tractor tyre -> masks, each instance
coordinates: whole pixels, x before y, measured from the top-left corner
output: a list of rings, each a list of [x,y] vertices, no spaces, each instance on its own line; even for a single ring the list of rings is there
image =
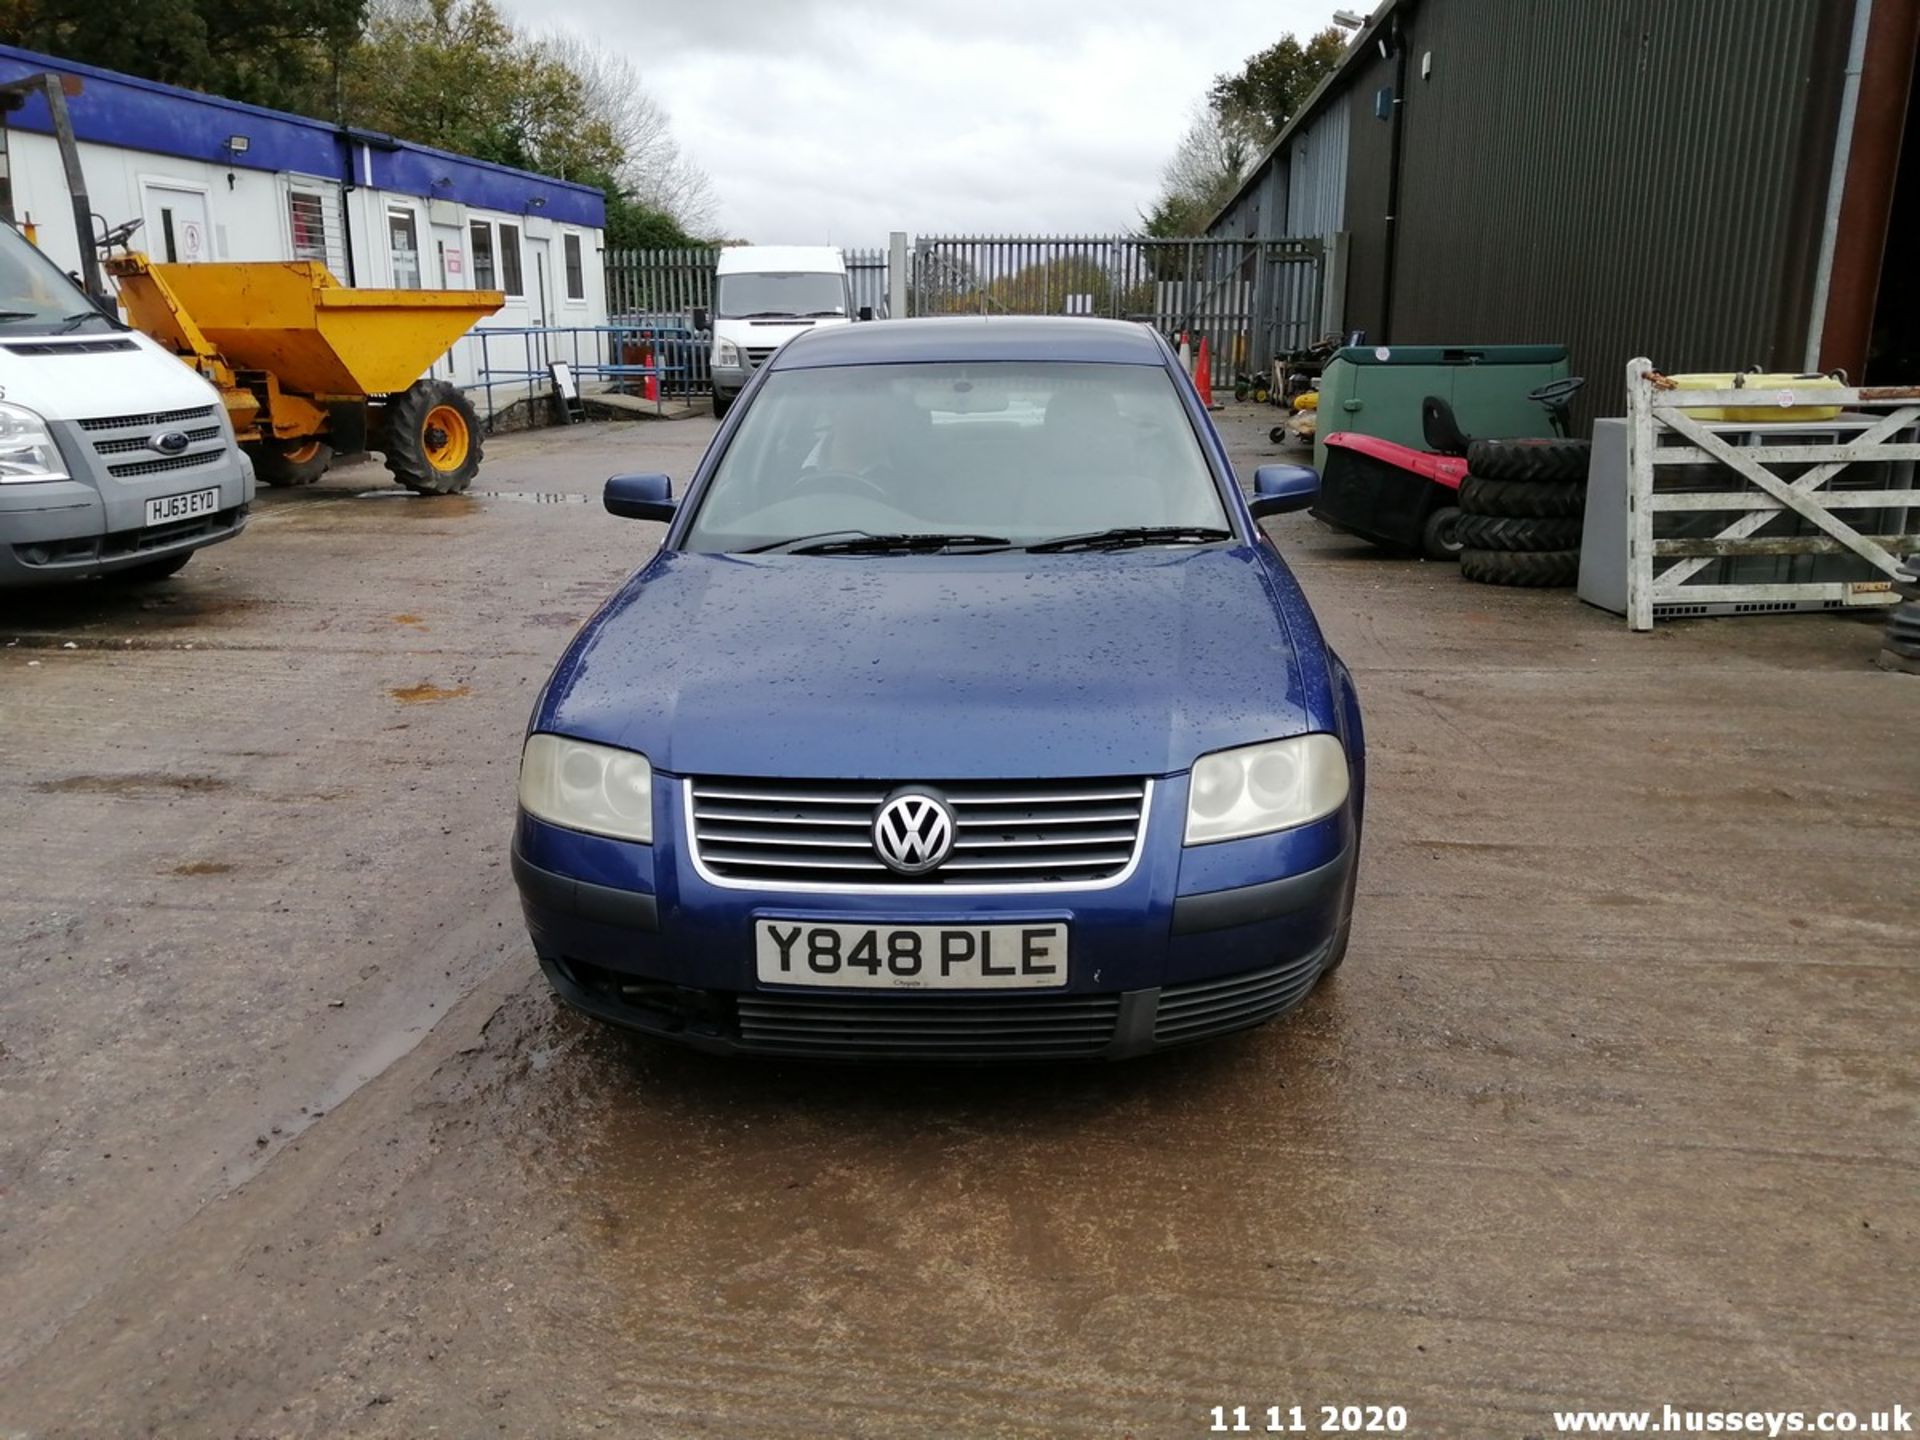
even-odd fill
[[[1568,482],[1553,483],[1501,480],[1470,474],[1462,480],[1459,493],[1461,508],[1468,515],[1540,518],[1583,517],[1585,505],[1585,485]]]
[[[1432,511],[1422,528],[1421,552],[1427,558],[1439,561],[1457,561],[1464,546],[1464,523],[1467,519],[1457,506],[1446,505]]]
[[[421,495],[442,495],[466,491],[480,465],[483,450],[479,418],[470,401],[457,387],[440,380],[422,379],[391,400],[386,407],[381,438],[387,466],[398,484]]]
[[[1558,438],[1476,439],[1467,448],[1469,473],[1488,479],[1527,482],[1586,482],[1591,448],[1590,442]]]
[[[1460,568],[1463,578],[1483,584],[1535,588],[1563,588],[1575,585],[1578,578],[1580,553],[1577,549],[1523,552],[1468,548],[1461,553]]]
[[[310,437],[296,441],[269,440],[247,447],[253,461],[257,480],[275,488],[314,484],[328,472],[333,454],[332,446],[319,438]]]
[[[1584,524],[1576,517],[1528,518],[1475,515],[1464,515],[1458,522],[1458,538],[1463,546],[1485,551],[1539,552],[1578,549]]]

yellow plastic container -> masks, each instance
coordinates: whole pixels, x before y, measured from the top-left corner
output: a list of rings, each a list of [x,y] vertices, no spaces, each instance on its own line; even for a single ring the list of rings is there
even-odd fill
[[[1319,395],[1317,391],[1307,391],[1295,396],[1292,402],[1292,408],[1296,411],[1308,411],[1317,410],[1319,402]]]
[[[427,366],[480,319],[502,307],[502,292],[348,288],[339,284],[320,263],[301,261],[161,264],[152,267],[207,338],[235,369],[270,371],[283,389],[326,398],[403,392],[426,372]]]
[[[1837,378],[1822,375],[1701,373],[1669,376],[1677,390],[1721,391],[1740,389],[1756,391],[1753,405],[1685,407],[1693,419],[1710,422],[1771,423],[1820,421],[1835,418],[1843,411],[1840,405],[1790,404],[1791,396],[1819,390],[1837,390],[1845,388]]]

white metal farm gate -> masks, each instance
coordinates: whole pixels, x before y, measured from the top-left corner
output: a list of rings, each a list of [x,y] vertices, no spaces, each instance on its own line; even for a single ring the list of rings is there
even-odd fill
[[[1722,391],[1682,390],[1642,358],[1627,367],[1628,435],[1627,618],[1633,630],[1650,630],[1656,618],[1728,606],[1747,612],[1892,604],[1901,557],[1920,550],[1920,492],[1914,485],[1915,462],[1920,460],[1920,387],[1841,388],[1780,386]],[[1750,409],[1769,406],[1784,418],[1776,422],[1702,420],[1695,412],[1711,409]],[[1726,562],[1771,562],[1767,579],[1728,576]],[[1816,407],[1838,407],[1842,415],[1811,422],[1791,418]]]

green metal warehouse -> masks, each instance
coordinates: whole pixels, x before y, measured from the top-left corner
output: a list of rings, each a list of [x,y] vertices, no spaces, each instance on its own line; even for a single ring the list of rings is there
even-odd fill
[[[1664,370],[1844,370],[1862,384],[1920,381],[1920,192],[1914,98],[1920,0],[1384,0],[1357,31],[1339,67],[1301,109],[1208,227],[1210,236],[1245,240],[1316,239],[1324,245],[1322,294],[1312,309],[1311,328],[1365,333],[1368,344],[1565,342],[1596,390],[1590,410],[1605,414],[1627,359],[1644,353]],[[1303,328],[1277,283],[1257,310],[1271,318],[1270,346]]]

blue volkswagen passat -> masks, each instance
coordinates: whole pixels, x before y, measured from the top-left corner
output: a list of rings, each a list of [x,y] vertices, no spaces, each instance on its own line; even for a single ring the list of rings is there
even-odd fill
[[[523,751],[512,865],[539,963],[562,1000],[599,1018],[712,1051],[831,1058],[1115,1058],[1251,1026],[1289,1009],[1341,960],[1347,943],[1362,820],[1364,752],[1357,695],[1291,574],[1254,519],[1312,503],[1313,471],[1263,467],[1249,505],[1177,359],[1150,329],[1112,321],[998,318],[895,321],[805,334],[785,346],[747,385],[676,506],[666,476],[628,474],[606,483],[610,512],[668,523],[663,546],[575,636],[537,703]]]

